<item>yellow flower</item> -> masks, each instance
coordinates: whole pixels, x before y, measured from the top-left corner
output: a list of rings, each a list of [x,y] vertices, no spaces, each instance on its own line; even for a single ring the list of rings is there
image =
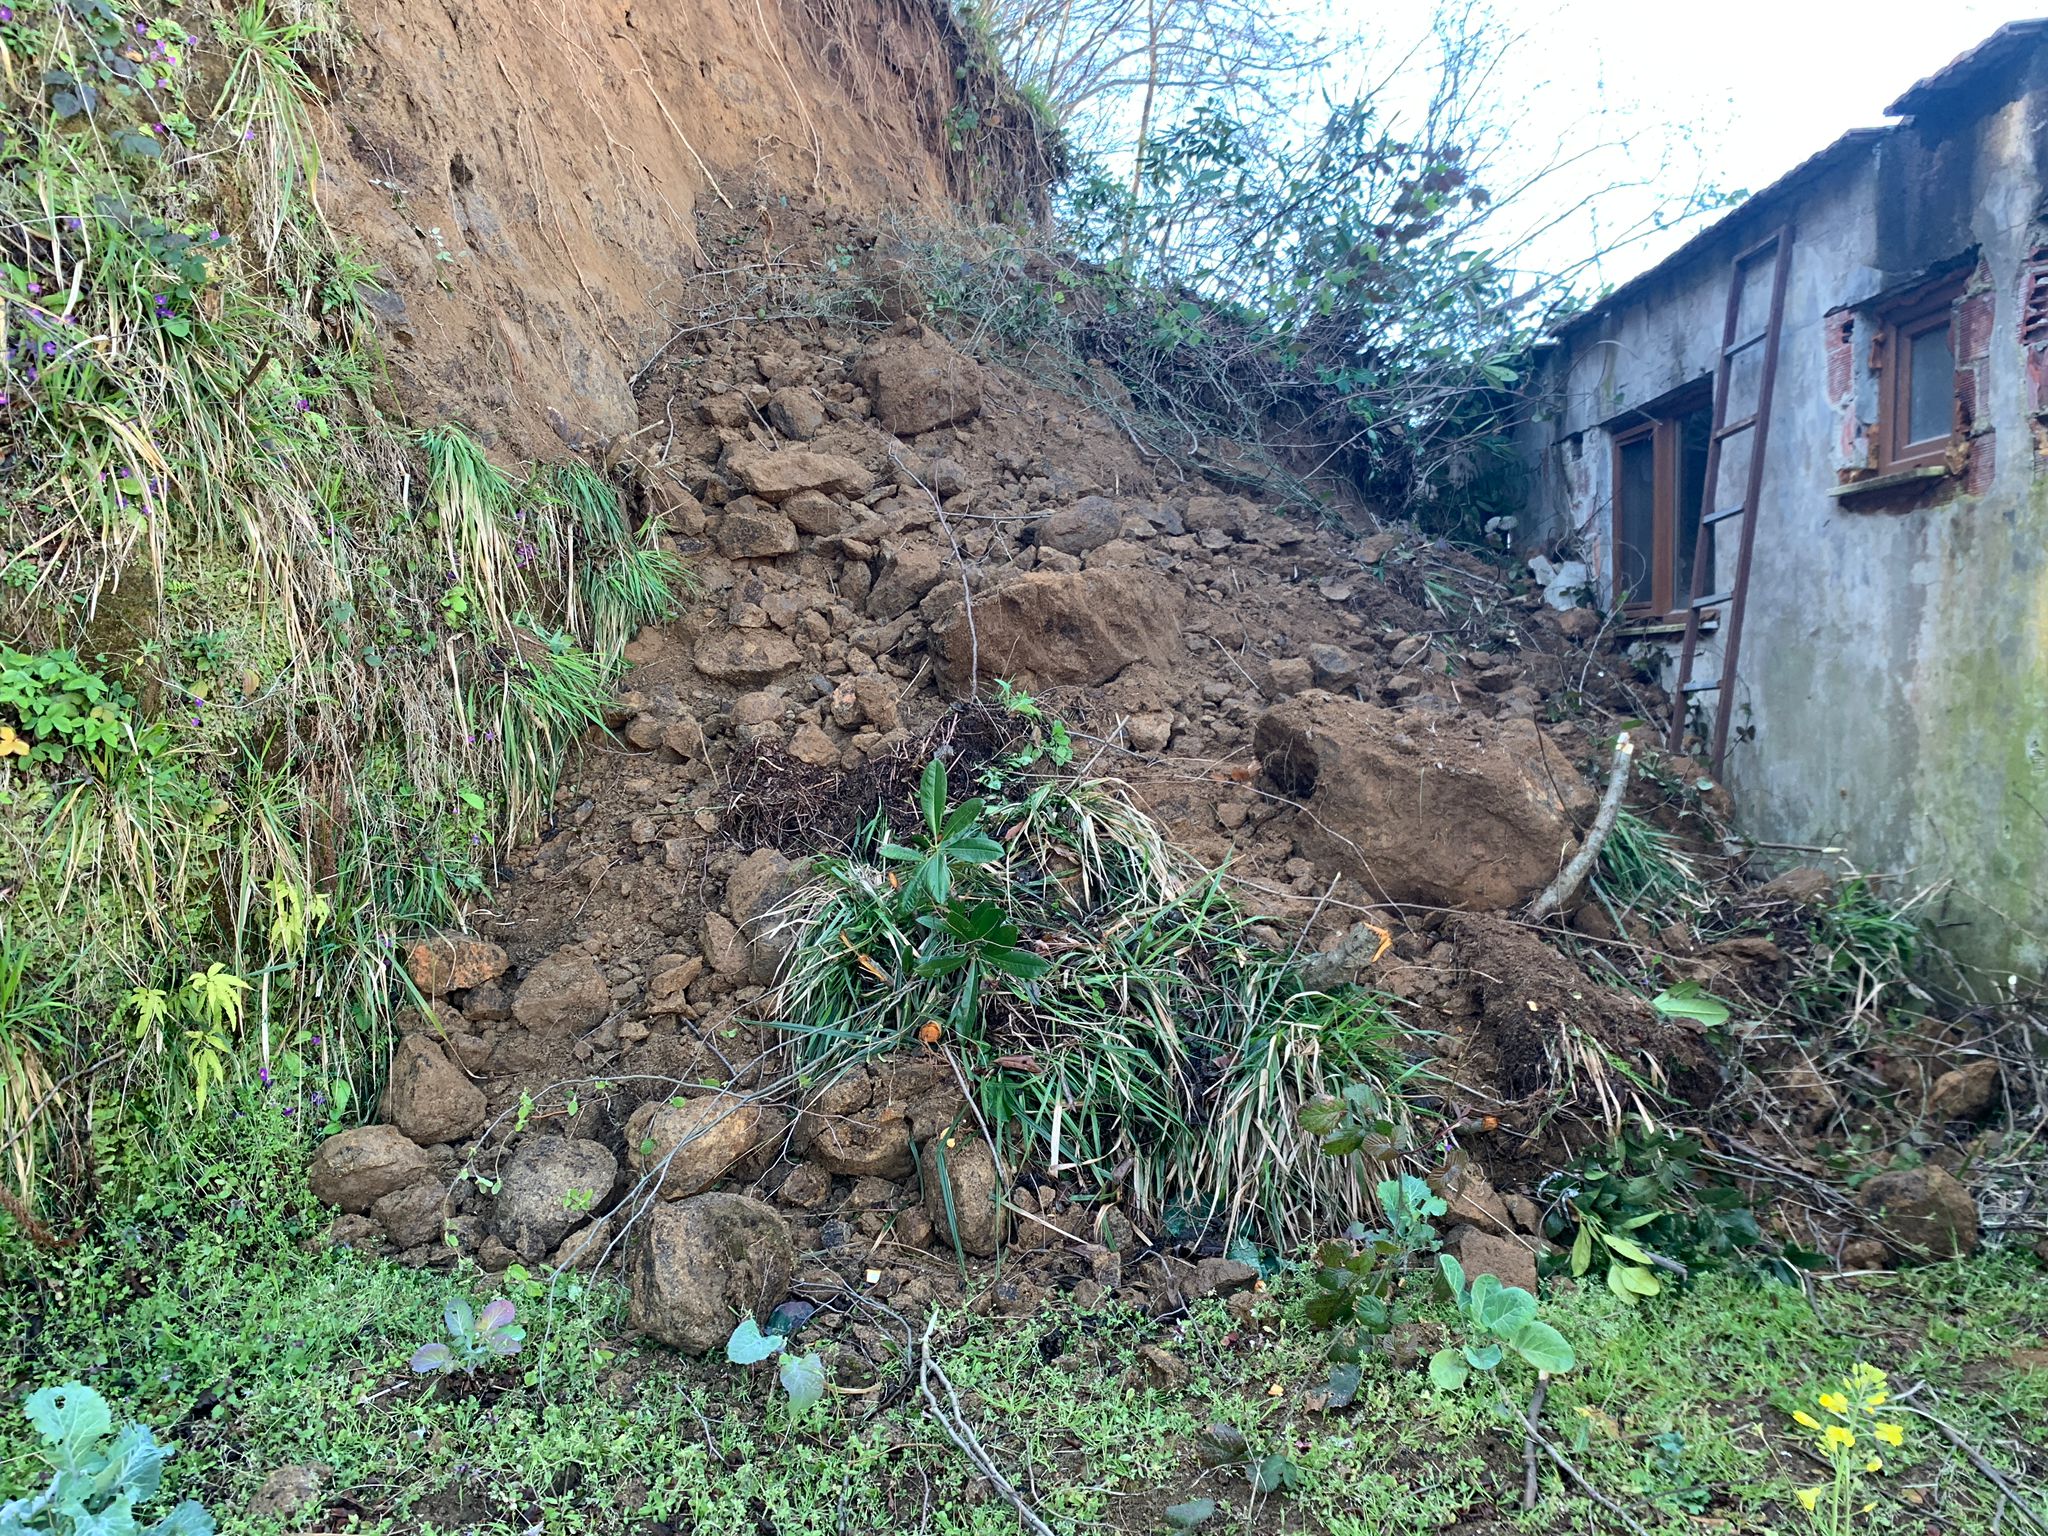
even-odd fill
[[[1815,1512],[1821,1489],[1799,1489],[1796,1496],[1802,1507],[1809,1512]]]
[[[1889,1398],[1887,1393],[1880,1391],[1863,1398],[1863,1405],[1866,1410],[1873,1412],[1887,1402]]]
[[[1842,1426],[1828,1426],[1823,1433],[1823,1448],[1830,1454],[1846,1449],[1854,1444],[1855,1437],[1852,1431]]]
[[[1883,1464],[1881,1458],[1875,1455],[1870,1455],[1864,1465],[1867,1472],[1875,1473],[1883,1470]]]
[[[0,726],[0,760],[12,755],[26,756],[30,751],[30,744],[10,726]]]
[[[1887,1386],[1888,1378],[1885,1372],[1863,1363],[1857,1363],[1844,1383],[1853,1390],[1872,1389],[1881,1390]]]
[[[1819,1396],[1819,1405],[1823,1410],[1836,1415],[1846,1415],[1848,1408],[1848,1399],[1840,1393],[1824,1393]]]
[[[1811,1415],[1801,1410],[1793,1414],[1795,1421],[1803,1427],[1818,1431],[1821,1427],[1819,1421]]]
[[[1903,1445],[1903,1430],[1898,1424],[1881,1422],[1873,1426],[1873,1434],[1881,1442],[1895,1448]]]

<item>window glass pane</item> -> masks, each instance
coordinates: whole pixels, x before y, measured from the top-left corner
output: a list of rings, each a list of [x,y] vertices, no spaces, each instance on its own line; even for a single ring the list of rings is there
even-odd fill
[[[1707,459],[1711,430],[1711,406],[1704,406],[1681,417],[1677,423],[1678,478],[1677,543],[1673,597],[1673,608],[1682,608],[1692,595],[1695,551],[1700,549],[1707,568],[1707,589],[1712,587],[1713,530],[1701,528]],[[1731,487],[1724,472],[1721,504],[1730,506],[1741,493],[1740,487]]]
[[[1908,400],[1905,441],[1915,443],[1948,438],[1953,430],[1955,389],[1954,376],[1955,369],[1950,325],[1945,321],[1908,338]]]
[[[1654,448],[1651,436],[1647,434],[1620,446],[1616,492],[1619,535],[1616,556],[1616,578],[1620,596],[1628,603],[1651,602],[1655,528]]]

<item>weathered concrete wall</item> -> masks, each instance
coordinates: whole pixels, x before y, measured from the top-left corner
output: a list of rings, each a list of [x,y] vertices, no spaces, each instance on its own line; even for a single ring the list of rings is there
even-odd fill
[[[1555,414],[1528,429],[1541,472],[1524,534],[1533,543],[1575,534],[1611,595],[1612,435],[1631,409],[1712,374],[1732,253],[1788,216],[1797,226],[1727,773],[1746,832],[1765,841],[1846,846],[1859,866],[1913,883],[1950,880],[1953,892],[1938,912],[1945,941],[1979,965],[2039,977],[2048,967],[2048,465],[2035,446],[2044,359],[2020,343],[2025,294],[2038,273],[2048,108],[2048,60],[2027,70],[2014,97],[1976,101],[1974,120],[1908,123],[1873,141],[1850,143],[1783,199],[1737,213],[1721,237],[1566,336],[1548,363]],[[1969,445],[1937,488],[1888,497],[1830,495],[1867,470],[1878,396],[1869,358],[1870,301],[1971,253],[1976,259],[1957,326]],[[1718,590],[1733,581],[1734,523],[1717,550]],[[1732,453],[1723,465],[1723,504],[1733,500],[1743,465]],[[1709,642],[1696,676],[1716,675],[1715,642]]]

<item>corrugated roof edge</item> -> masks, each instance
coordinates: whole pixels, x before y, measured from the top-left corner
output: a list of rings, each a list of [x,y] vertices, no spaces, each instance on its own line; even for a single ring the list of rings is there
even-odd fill
[[[1588,309],[1554,325],[1550,334],[1561,337],[1594,321],[1611,310],[1632,300],[1671,270],[1687,264],[1711,246],[1722,241],[1761,210],[1774,205],[1794,191],[1832,171],[1859,149],[1868,149],[1894,129],[1890,127],[1853,129],[1753,194],[1721,218],[1695,234],[1665,258],[1594,302]]]
[[[1917,82],[1885,109],[1887,116],[1906,117],[1925,111],[1942,97],[1971,86],[1982,74],[1998,67],[2048,35],[2048,16],[2009,22],[1939,70]]]

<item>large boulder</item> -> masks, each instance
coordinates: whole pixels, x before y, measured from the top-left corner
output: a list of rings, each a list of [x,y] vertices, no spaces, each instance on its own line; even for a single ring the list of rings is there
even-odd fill
[[[609,988],[593,957],[579,948],[569,947],[555,952],[537,963],[522,980],[512,1002],[513,1017],[522,1027],[540,1034],[559,1036],[577,1033],[598,1026],[612,1009]]]
[[[932,634],[941,685],[956,695],[966,692],[975,669],[983,685],[1002,677],[1028,688],[1105,683],[1131,664],[1145,660],[1166,668],[1181,656],[1180,625],[1186,602],[1182,590],[1168,578],[1144,570],[1097,568],[1074,572],[1032,572],[974,597],[971,621],[965,608],[955,608]]]
[[[594,1140],[545,1136],[527,1139],[513,1152],[501,1170],[494,1217],[495,1234],[509,1247],[530,1261],[544,1258],[572,1230],[608,1208],[619,1166],[611,1150]]]
[[[1940,1167],[1930,1164],[1881,1173],[1862,1184],[1856,1193],[1858,1204],[1908,1255],[1939,1260],[1965,1256],[1977,1249],[1980,1223],[1974,1201],[1966,1187]]]
[[[1294,833],[1298,849],[1349,876],[1368,900],[1483,910],[1504,910],[1531,898],[1549,883],[1577,846],[1579,818],[1591,816],[1595,797],[1576,769],[1530,721],[1491,721],[1480,734],[1445,723],[1436,729],[1418,729],[1415,717],[1312,689],[1275,707],[1258,720],[1253,748],[1277,790],[1306,809]]]
[[[420,1034],[403,1036],[393,1051],[390,1073],[381,1108],[382,1116],[412,1141],[424,1145],[456,1142],[471,1136],[483,1125],[486,1115],[486,1095],[449,1058],[437,1042]]]
[[[662,1099],[641,1105],[628,1120],[625,1130],[628,1171],[636,1181],[661,1169],[660,1198],[673,1200],[695,1195],[710,1187],[735,1166],[779,1139],[787,1128],[787,1117],[780,1110],[734,1095],[720,1093],[676,1103]]]
[[[795,1250],[787,1225],[775,1210],[756,1200],[735,1194],[711,1193],[658,1206],[646,1215],[644,1233],[631,1256],[629,1321],[637,1331],[689,1353],[704,1354],[721,1347],[742,1315],[760,1319],[787,1294],[795,1266]]]
[[[985,1258],[996,1254],[1005,1231],[1006,1216],[1001,1203],[1003,1190],[991,1149],[975,1132],[962,1130],[935,1136],[923,1147],[920,1158],[925,1211],[941,1244],[949,1247],[954,1241],[969,1255]]]
[[[928,334],[916,337],[886,337],[872,344],[854,365],[853,378],[869,396],[879,425],[898,436],[912,436],[975,417],[982,408],[983,387],[980,369],[939,338]]]
[[[308,1173],[313,1194],[322,1201],[354,1214],[366,1213],[375,1202],[391,1192],[430,1177],[434,1168],[426,1153],[395,1127],[381,1124],[359,1127],[325,1139],[315,1153]]]
[[[502,946],[472,936],[457,934],[437,934],[412,941],[405,946],[404,965],[408,976],[424,996],[432,998],[478,986],[505,973],[510,961]]]
[[[727,450],[721,465],[726,476],[760,499],[777,503],[806,491],[817,491],[849,497],[860,497],[872,486],[875,477],[856,460],[837,454],[791,449],[777,450],[752,444],[736,444]]]

